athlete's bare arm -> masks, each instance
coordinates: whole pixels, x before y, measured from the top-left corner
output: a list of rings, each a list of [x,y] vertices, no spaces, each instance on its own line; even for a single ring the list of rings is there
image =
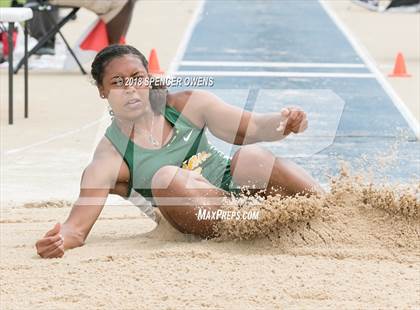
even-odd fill
[[[95,152],[91,163],[85,169],[82,175],[79,197],[74,204],[68,217],[63,224],[58,223],[50,230],[36,244],[37,252],[42,258],[62,257],[65,250],[77,247],[82,246],[103,208],[108,195],[117,182],[123,182],[129,180],[128,169],[121,157],[113,147],[109,141],[104,137],[100,142]]]
[[[282,139],[290,133],[298,133],[304,131],[307,127],[308,123],[306,117],[306,113],[297,107],[288,107],[279,112],[265,113],[258,113],[254,111],[249,111],[227,103],[213,93],[203,90],[195,90],[193,91],[184,91],[173,94],[169,104],[173,105],[195,124],[201,129],[205,124],[211,133],[217,137],[229,143],[240,145],[250,144],[265,141],[277,141]],[[279,128],[283,122],[283,128]]]

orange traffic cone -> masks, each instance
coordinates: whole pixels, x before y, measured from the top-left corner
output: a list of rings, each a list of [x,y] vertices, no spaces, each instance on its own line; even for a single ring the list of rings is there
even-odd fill
[[[395,63],[393,72],[387,76],[392,77],[410,77],[411,75],[406,72],[406,67],[404,57],[402,53],[400,51],[397,55]]]
[[[160,69],[160,68],[156,51],[153,47],[149,56],[148,63],[148,70],[150,74],[162,74],[165,72]]]

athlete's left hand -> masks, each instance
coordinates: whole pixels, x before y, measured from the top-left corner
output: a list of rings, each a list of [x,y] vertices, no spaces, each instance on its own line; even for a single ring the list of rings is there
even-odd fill
[[[281,115],[281,120],[279,126],[276,130],[279,131],[283,131],[283,135],[287,135],[292,132],[297,134],[306,130],[308,126],[308,122],[306,117],[306,113],[298,107],[288,107],[284,108],[280,111]]]

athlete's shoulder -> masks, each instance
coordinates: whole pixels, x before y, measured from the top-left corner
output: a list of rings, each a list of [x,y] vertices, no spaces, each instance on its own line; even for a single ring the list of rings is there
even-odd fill
[[[123,168],[124,162],[122,158],[118,152],[113,146],[111,142],[104,136],[99,142],[94,152],[93,157],[89,164],[86,167],[83,173],[84,177],[89,179],[94,184],[100,184],[105,185],[112,181],[113,182],[118,179],[122,176],[123,179],[126,179],[127,172],[121,173],[123,171],[128,171],[128,168],[121,170]]]
[[[212,98],[213,94],[209,91],[205,90],[185,90],[176,92],[170,93],[168,93],[168,98],[167,103],[171,106],[177,109],[177,110],[182,111],[187,103],[200,103],[204,101],[208,98]]]
[[[93,156],[93,160],[101,160],[107,161],[107,160],[111,161],[117,159],[115,158],[121,157],[119,153],[114,146],[110,140],[105,136],[103,136],[96,147]]]
[[[167,100],[167,104],[172,107],[179,111],[182,111],[188,102],[194,92],[191,90],[184,90],[182,91],[168,93]]]
[[[202,91],[198,90],[185,90],[181,91],[168,94],[167,104],[175,109],[191,122],[199,128],[203,128],[205,124],[203,116],[204,110],[202,103],[201,105],[202,100],[199,98],[203,96]]]

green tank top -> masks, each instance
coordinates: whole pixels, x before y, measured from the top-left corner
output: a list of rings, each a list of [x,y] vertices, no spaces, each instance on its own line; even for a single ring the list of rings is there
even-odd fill
[[[120,129],[114,119],[107,129],[105,135],[121,155],[126,163],[130,171],[129,190],[128,194],[130,194],[132,189],[139,193],[147,200],[156,206],[151,189],[151,181],[153,176],[158,169],[165,165],[173,165],[198,172],[212,184],[215,186],[237,194],[240,190],[239,186],[235,184],[231,177],[230,168],[231,159],[217,149],[209,142],[205,133],[205,127],[199,128],[185,117],[173,107],[166,104],[164,111],[164,115],[174,129],[173,135],[168,143],[158,149],[150,149],[144,148],[136,144],[124,133]]]

